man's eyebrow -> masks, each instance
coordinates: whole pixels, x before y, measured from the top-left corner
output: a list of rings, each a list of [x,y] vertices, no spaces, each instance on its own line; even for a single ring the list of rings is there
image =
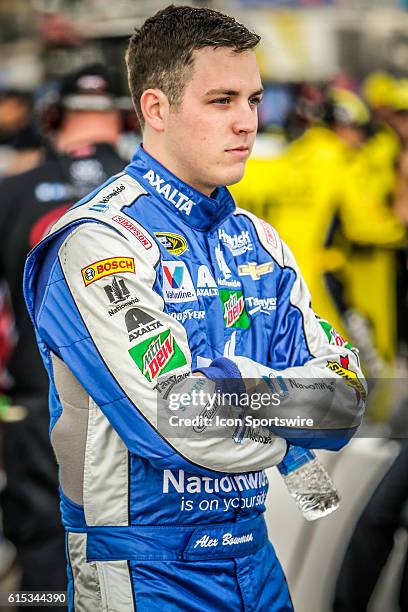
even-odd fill
[[[239,92],[234,90],[218,89],[212,89],[203,94],[206,96],[216,95],[237,96],[241,93]],[[264,90],[265,89],[261,88],[260,89],[250,94],[250,97],[257,95],[261,95],[264,91]]]

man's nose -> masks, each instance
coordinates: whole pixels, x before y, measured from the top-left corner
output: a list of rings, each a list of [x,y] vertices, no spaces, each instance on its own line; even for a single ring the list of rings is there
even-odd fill
[[[246,102],[238,107],[236,115],[234,119],[233,128],[234,132],[238,134],[243,132],[248,133],[256,132],[258,123],[257,108],[250,105]]]

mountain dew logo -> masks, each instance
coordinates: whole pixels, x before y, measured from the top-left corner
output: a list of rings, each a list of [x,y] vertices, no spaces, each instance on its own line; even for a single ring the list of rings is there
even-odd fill
[[[350,343],[341,336],[327,321],[322,319],[318,319],[318,320],[326,335],[328,339],[330,344],[333,344],[340,347],[344,347],[348,349],[352,350],[353,348]]]
[[[245,308],[245,304],[242,292],[240,291],[220,290],[219,293],[223,306],[225,323],[227,328],[234,327],[246,329],[250,326],[248,315]]]
[[[151,382],[160,375],[166,373],[184,365],[187,363],[185,356],[177,344],[170,330],[167,330],[156,336],[138,344],[130,349],[129,353],[134,361],[148,381]]]

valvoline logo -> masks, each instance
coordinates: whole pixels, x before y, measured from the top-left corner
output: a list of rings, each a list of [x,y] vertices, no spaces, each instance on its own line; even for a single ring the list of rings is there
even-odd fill
[[[168,303],[174,303],[194,301],[197,299],[196,293],[191,276],[184,262],[172,261],[162,261],[163,277],[163,294],[164,300]]]
[[[170,270],[168,266],[163,266],[164,273],[169,284],[173,288],[181,288],[183,279],[184,268],[183,265],[179,265]]]

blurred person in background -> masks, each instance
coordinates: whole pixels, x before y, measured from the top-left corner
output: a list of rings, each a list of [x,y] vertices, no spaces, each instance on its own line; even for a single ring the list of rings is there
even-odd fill
[[[4,425],[4,462],[8,484],[2,495],[2,501],[5,535],[15,544],[22,569],[21,590],[66,590],[66,584],[64,531],[60,520],[56,462],[48,438],[48,379],[39,355],[31,323],[25,307],[22,290],[22,278],[26,255],[71,204],[123,167],[123,161],[115,151],[121,133],[121,118],[116,104],[118,88],[114,77],[100,66],[90,66],[66,78],[62,85],[58,101],[48,111],[47,122],[52,131],[43,152],[42,162],[30,171],[3,180],[0,202],[0,262],[1,278],[7,281],[10,291],[18,338],[7,367],[12,377],[12,385],[9,391],[11,402],[25,407],[28,416],[22,421]]]
[[[40,161],[42,142],[42,137],[33,119],[32,93],[10,88],[6,88],[0,92],[0,177],[14,174],[28,170]]]
[[[350,335],[346,313],[350,306],[347,278],[349,265],[350,245],[355,242],[363,245],[374,244],[395,248],[405,242],[405,228],[389,206],[379,189],[375,188],[370,167],[361,153],[369,135],[370,112],[364,102],[353,92],[337,88],[329,90],[325,104],[320,104],[321,125],[312,125],[297,139],[288,145],[282,154],[271,160],[249,160],[243,181],[231,189],[240,205],[262,216],[275,225],[293,251],[302,268],[313,297],[313,308],[325,319],[330,320],[341,336]],[[372,358],[373,341],[370,337],[368,354]],[[254,190],[255,198],[249,197]],[[365,356],[361,346],[363,361]]]

